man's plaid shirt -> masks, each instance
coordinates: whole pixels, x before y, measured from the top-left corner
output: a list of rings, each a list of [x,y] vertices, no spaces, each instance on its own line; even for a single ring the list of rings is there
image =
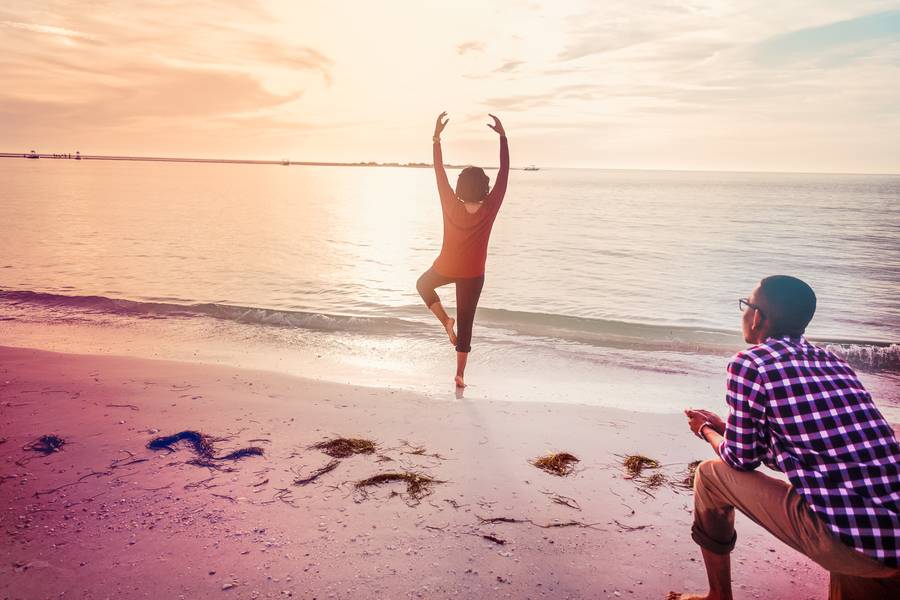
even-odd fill
[[[730,409],[724,440],[718,448],[721,459],[735,469],[753,470],[762,462],[771,468],[785,473],[797,492],[843,543],[891,567],[898,567],[898,541],[900,530],[900,448],[892,430],[851,368],[833,353],[810,344],[802,337],[768,340],[736,355],[729,364],[726,399]]]

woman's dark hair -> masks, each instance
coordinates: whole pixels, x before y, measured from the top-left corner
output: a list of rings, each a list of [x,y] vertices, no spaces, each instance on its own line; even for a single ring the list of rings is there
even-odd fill
[[[456,194],[459,199],[465,202],[481,202],[487,197],[489,190],[489,178],[480,167],[469,166],[462,170],[458,177],[456,188]]]

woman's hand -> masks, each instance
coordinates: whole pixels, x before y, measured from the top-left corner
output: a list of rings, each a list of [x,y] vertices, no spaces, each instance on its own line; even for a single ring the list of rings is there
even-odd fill
[[[447,112],[445,111],[438,115],[435,125],[433,139],[437,140],[447,124],[450,118],[446,118]]]
[[[489,114],[490,117],[494,120],[494,124],[488,124],[486,125],[496,132],[502,137],[505,137],[505,131],[501,122],[495,115]]]

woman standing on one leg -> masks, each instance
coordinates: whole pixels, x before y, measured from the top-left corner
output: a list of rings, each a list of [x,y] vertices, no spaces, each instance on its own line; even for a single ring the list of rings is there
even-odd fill
[[[464,388],[464,373],[471,346],[472,328],[477,305],[483,285],[488,243],[493,224],[503,200],[507,186],[509,167],[509,155],[507,139],[502,124],[497,117],[490,115],[495,123],[487,125],[500,135],[500,166],[494,187],[489,189],[489,179],[480,167],[468,167],[459,174],[455,191],[451,188],[444,168],[440,143],[440,135],[448,121],[444,112],[437,117],[433,139],[433,159],[443,216],[443,242],[441,252],[431,267],[418,280],[417,289],[427,305],[444,327],[457,352],[457,368],[455,380],[457,387]],[[454,331],[454,320],[448,316],[434,288],[455,282],[457,302],[458,336]]]

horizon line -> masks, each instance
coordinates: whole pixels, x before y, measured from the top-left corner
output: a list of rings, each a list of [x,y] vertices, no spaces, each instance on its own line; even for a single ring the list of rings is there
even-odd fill
[[[414,162],[393,162],[381,163],[373,161],[342,162],[338,161],[302,161],[285,158],[280,160],[182,157],[139,156],[123,155],[88,155],[77,152],[74,155],[70,153],[19,153],[0,152],[0,158],[40,159],[59,160],[98,160],[131,162],[168,162],[191,163],[220,164],[240,164],[263,165],[298,166],[392,167],[411,168],[432,168],[434,163]],[[465,168],[466,165],[443,164],[444,168]],[[496,169],[499,167],[484,167],[488,169]]]
[[[293,166],[375,167],[422,168],[432,168],[434,163],[414,162],[394,162],[358,161],[354,162],[334,161],[303,161],[286,158],[278,160],[217,158],[177,157],[116,155],[84,155],[77,153],[34,153],[37,158],[53,160],[94,160],[148,162],[168,162],[222,164],[247,164]],[[544,166],[534,170],[553,169],[616,171],[631,171],[709,173],[781,174],[788,175],[835,175],[900,176],[900,172],[828,171],[791,171],[726,169],[619,167],[584,167]],[[12,158],[29,159],[30,152],[0,152],[0,158]],[[460,169],[469,165],[445,164],[444,168]],[[509,167],[513,170],[524,170],[535,165],[527,167]],[[495,170],[499,167],[483,167],[489,170]]]

